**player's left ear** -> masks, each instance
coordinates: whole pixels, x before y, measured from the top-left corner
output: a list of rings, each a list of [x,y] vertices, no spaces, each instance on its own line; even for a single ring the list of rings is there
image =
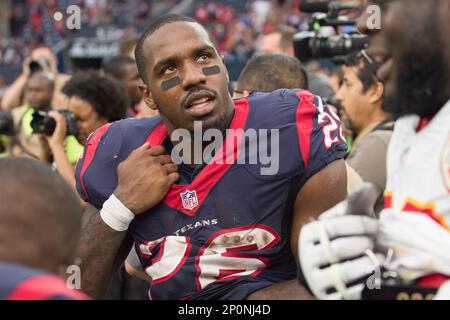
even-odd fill
[[[156,103],[155,103],[152,95],[146,84],[142,83],[143,84],[139,84],[139,88],[142,93],[144,101],[149,108],[153,110],[157,110],[158,109]]]
[[[370,103],[379,103],[383,99],[384,91],[384,84],[380,82],[378,82],[369,90],[371,90],[370,99]]]

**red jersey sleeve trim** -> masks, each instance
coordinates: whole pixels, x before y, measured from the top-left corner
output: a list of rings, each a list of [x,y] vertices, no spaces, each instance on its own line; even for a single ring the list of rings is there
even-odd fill
[[[313,120],[317,110],[313,103],[314,99],[314,95],[306,91],[298,90],[296,94],[300,100],[297,108],[296,115],[296,121],[298,137],[299,145],[300,152],[304,163],[304,168],[306,169],[308,165],[309,159],[311,138],[311,134],[313,130],[314,124]]]
[[[110,127],[111,123],[108,123],[95,131],[92,136],[87,143],[86,150],[84,155],[84,159],[80,173],[80,180],[82,191],[87,198],[89,197],[85,184],[84,180],[84,176],[88,168],[92,162],[100,141],[103,136]]]

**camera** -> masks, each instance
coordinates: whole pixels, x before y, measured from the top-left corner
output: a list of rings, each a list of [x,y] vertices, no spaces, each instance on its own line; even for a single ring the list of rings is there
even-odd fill
[[[49,64],[48,60],[41,58],[43,59],[34,60],[30,62],[29,66],[31,73],[32,73],[40,71],[45,70],[46,66],[48,69],[49,65]]]
[[[353,52],[359,51],[367,48],[368,44],[367,37],[359,34],[340,34],[328,37],[319,36],[312,32],[301,32],[294,35],[294,49],[296,57],[301,61],[304,62],[308,61],[314,58],[329,58],[343,56],[347,55]]]
[[[13,114],[9,111],[4,111],[0,110],[0,135],[14,136],[14,123],[12,115]]]
[[[337,58],[368,48],[368,37],[357,33],[339,33],[337,29],[341,26],[354,26],[357,22],[345,16],[339,16],[340,11],[347,10],[355,8],[355,5],[346,3],[342,4],[337,1],[327,1],[311,2],[303,1],[300,9],[301,11],[315,14],[310,22],[309,31],[303,31],[295,34],[293,39],[295,56],[302,62],[307,62],[310,60],[320,58]],[[327,37],[319,35],[319,29],[324,26],[330,26],[335,29],[336,35]]]
[[[56,127],[56,122],[53,118],[49,116],[47,112],[37,111],[33,114],[33,118],[31,122],[31,126],[33,130],[33,133],[39,134],[52,135]],[[59,112],[63,115],[66,121],[67,125],[67,129],[66,136],[71,135],[76,135],[77,131],[76,116],[71,112],[67,110],[61,110],[57,112]]]

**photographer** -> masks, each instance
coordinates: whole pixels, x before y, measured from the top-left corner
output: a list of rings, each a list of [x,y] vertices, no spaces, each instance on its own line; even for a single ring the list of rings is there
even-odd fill
[[[31,122],[33,118],[33,114],[37,111],[43,111],[47,112],[52,109],[51,102],[54,90],[54,82],[53,76],[49,73],[40,71],[32,74],[25,87],[25,96],[27,104],[12,110],[13,130],[12,135],[9,140],[8,154],[15,157],[22,156],[27,156],[45,161],[48,161],[47,153],[39,135],[33,134],[33,130],[31,126]]]
[[[382,106],[384,91],[384,84],[380,82],[376,76],[377,67],[375,61],[364,51],[352,54],[347,59],[346,65],[343,68],[344,77],[343,82],[336,95],[336,99],[340,101],[346,114],[351,122],[354,133],[356,138],[352,148],[346,160],[353,169],[361,176],[364,181],[373,183],[376,187],[378,194],[378,198],[375,207],[375,213],[380,212],[384,205],[383,194],[386,184],[386,158],[387,150],[392,133],[394,122],[391,116],[382,110]]]
[[[55,90],[51,100],[53,106],[57,108],[66,105],[66,97],[61,92],[61,88],[69,78],[69,75],[58,73],[57,66],[57,58],[49,47],[44,45],[38,47],[32,51],[29,57],[24,61],[22,74],[17,78],[5,92],[1,104],[4,109],[13,109],[23,104],[23,102],[28,103],[24,94],[24,90],[29,79],[35,72],[42,71],[52,74],[54,80]]]
[[[77,139],[79,143],[84,144],[89,135],[98,128],[105,124],[125,118],[129,102],[123,89],[116,81],[110,78],[99,75],[93,71],[77,74],[70,80],[65,85],[62,90],[64,94],[68,96],[68,110],[74,114],[77,120]],[[70,162],[64,150],[64,143],[67,131],[67,122],[65,118],[61,113],[53,111],[48,114],[56,121],[56,126],[52,135],[46,137],[50,148],[53,155],[55,164],[58,171],[75,190],[74,167]]]

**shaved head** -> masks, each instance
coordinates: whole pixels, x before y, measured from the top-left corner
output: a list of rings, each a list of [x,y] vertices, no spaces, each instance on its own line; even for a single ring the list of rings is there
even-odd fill
[[[53,273],[58,273],[62,267],[72,263],[80,231],[82,210],[79,200],[68,184],[55,172],[48,166],[36,160],[25,158],[2,158],[0,164],[0,261],[20,264],[49,271]]]

